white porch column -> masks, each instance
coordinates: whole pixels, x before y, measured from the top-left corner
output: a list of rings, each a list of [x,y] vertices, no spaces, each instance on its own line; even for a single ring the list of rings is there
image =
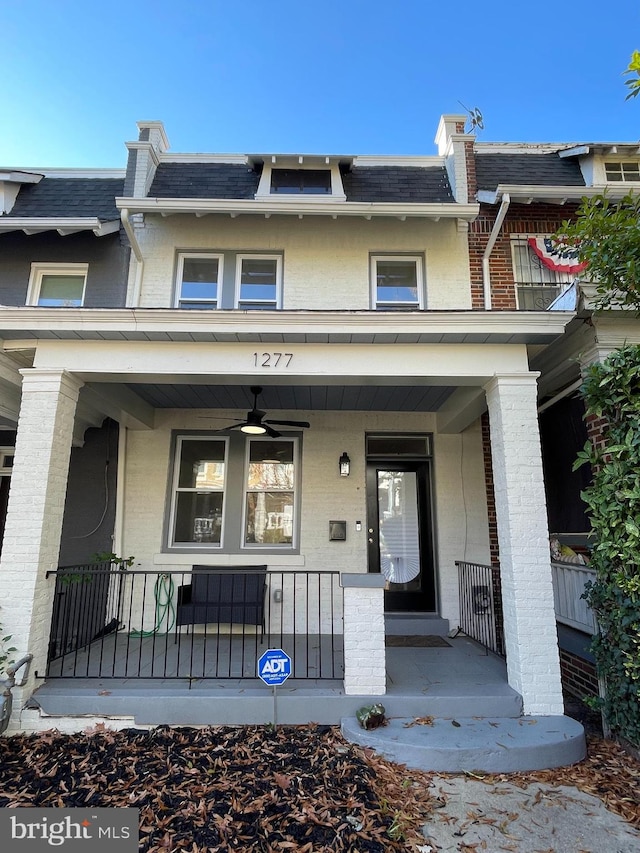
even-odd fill
[[[380,574],[343,573],[340,580],[344,593],[344,687],[346,695],[383,695],[386,691],[386,661],[384,607],[384,577]]]
[[[37,670],[42,676],[46,665],[54,586],[53,580],[45,578],[46,572],[57,567],[76,405],[82,382],[61,370],[23,369],[22,396],[0,568],[0,582],[2,586],[2,606],[0,620],[15,649],[16,659],[29,652],[34,655],[29,684],[22,690],[14,689],[14,712],[33,688],[33,673]]]
[[[537,412],[536,373],[496,376],[485,386],[491,427],[491,441],[500,559],[507,666],[509,684],[523,696],[525,714],[553,715],[564,714],[551,573],[548,530]]]

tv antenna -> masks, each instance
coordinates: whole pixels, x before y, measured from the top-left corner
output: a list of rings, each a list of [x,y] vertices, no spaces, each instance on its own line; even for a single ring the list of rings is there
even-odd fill
[[[479,108],[475,107],[471,109],[467,107],[460,101],[458,101],[467,113],[468,113],[470,126],[469,131],[474,131],[475,129],[482,130],[484,129],[484,121],[483,116]]]

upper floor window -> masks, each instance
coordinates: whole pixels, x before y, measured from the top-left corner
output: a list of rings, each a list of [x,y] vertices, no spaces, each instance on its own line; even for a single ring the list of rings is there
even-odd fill
[[[331,170],[327,169],[322,170],[314,169],[275,169],[271,170],[271,194],[330,194],[332,190]]]
[[[83,305],[88,269],[88,264],[46,264],[34,263],[31,267],[31,272],[27,295],[27,304],[48,307],[78,307]]]
[[[282,254],[240,253],[231,249],[214,253],[202,252],[180,253],[178,257],[175,305],[180,308],[208,310],[239,308],[243,310],[276,309],[281,307],[282,277]]]
[[[555,254],[549,237],[530,237],[512,241],[512,251],[517,304],[518,310],[545,310],[575,278],[581,266],[570,261],[572,260]]]
[[[403,310],[420,309],[424,307],[423,264],[421,256],[413,256],[373,255],[371,259],[371,271],[372,303],[376,309],[385,310]]]
[[[607,181],[616,182],[640,182],[640,161],[620,161],[618,162],[605,162],[605,172]]]
[[[281,256],[272,256],[238,255],[237,260],[237,273],[235,307],[246,310],[257,309],[275,309],[280,307]]]
[[[219,289],[222,278],[223,258],[220,254],[203,254],[193,255],[179,255],[178,262],[178,287],[177,306],[181,308],[194,309],[214,309],[218,307]]]

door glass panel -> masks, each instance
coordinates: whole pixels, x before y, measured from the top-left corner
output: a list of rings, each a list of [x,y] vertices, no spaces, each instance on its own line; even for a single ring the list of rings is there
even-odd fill
[[[392,471],[378,470],[377,476],[379,527],[380,569],[392,589],[415,590],[420,589],[420,553],[417,494],[417,474],[411,471]]]

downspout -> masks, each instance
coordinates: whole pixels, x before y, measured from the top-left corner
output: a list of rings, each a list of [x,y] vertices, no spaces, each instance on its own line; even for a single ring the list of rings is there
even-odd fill
[[[502,198],[501,205],[489,238],[482,260],[483,286],[484,306],[484,310],[491,310],[492,305],[491,292],[491,285],[489,259],[494,247],[510,204],[511,199],[509,193],[503,193]]]
[[[129,213],[129,209],[123,208],[121,211],[122,222],[136,260],[136,269],[133,292],[128,300],[128,307],[137,307],[139,302],[142,278],[144,267],[144,260],[142,254]]]

